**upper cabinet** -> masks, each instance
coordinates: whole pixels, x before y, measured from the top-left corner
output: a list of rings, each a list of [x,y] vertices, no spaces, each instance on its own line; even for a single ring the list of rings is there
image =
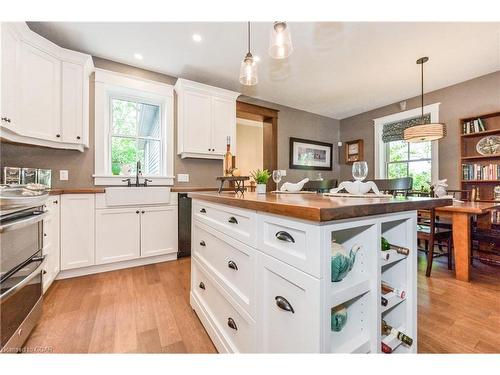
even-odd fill
[[[25,23],[2,23],[0,29],[2,46],[1,101],[1,122],[2,138],[16,142],[56,148],[73,149],[81,151],[88,147],[89,117],[89,78],[94,69],[91,56],[62,48],[31,31]]]
[[[177,96],[178,136],[178,146],[177,151],[181,158],[193,158],[222,159],[226,149],[227,136],[231,137],[231,152],[236,155],[236,99],[240,94],[236,92],[218,88],[183,79],[178,79],[175,86]]]

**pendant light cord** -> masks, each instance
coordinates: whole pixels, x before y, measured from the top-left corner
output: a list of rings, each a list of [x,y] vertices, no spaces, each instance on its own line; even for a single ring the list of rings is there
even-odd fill
[[[422,121],[423,125],[425,123],[424,116],[424,72],[423,74],[424,66],[424,62],[422,62],[421,67],[421,113]]]
[[[250,45],[250,21],[248,21],[248,54],[250,54],[250,48],[251,50]]]

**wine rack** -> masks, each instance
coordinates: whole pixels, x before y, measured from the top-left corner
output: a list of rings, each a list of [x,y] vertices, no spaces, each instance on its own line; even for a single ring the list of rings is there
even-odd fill
[[[353,222],[331,224],[324,227],[325,238],[323,243],[328,244],[333,238],[348,251],[354,246],[361,245],[352,269],[341,281],[331,282],[325,291],[325,313],[323,329],[329,333],[325,338],[325,350],[334,353],[381,353],[381,343],[390,341],[394,338],[383,334],[381,328],[382,318],[388,324],[413,338],[413,344],[409,346],[399,342],[389,344],[393,346],[393,353],[415,353],[417,349],[416,287],[417,269],[416,246],[416,212],[405,212],[389,215],[360,218],[353,228]],[[347,320],[344,327],[339,332],[331,330],[331,309],[342,304],[347,309]],[[389,298],[385,307],[381,305],[382,292],[381,287],[382,280],[393,287],[405,290],[404,299],[397,296]],[[400,254],[393,250],[389,250],[390,255],[388,260],[381,259],[381,237],[386,238],[391,244],[409,249],[409,255]],[[325,260],[325,276],[331,277],[331,263]]]

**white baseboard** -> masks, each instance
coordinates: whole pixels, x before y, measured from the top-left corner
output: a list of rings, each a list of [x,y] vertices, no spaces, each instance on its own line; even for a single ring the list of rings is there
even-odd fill
[[[113,263],[98,265],[67,270],[64,270],[59,273],[56,278],[57,280],[88,275],[105,272],[128,268],[140,266],[162,262],[176,260],[177,258],[177,252],[169,254],[156,256],[145,258],[134,259],[130,260]]]

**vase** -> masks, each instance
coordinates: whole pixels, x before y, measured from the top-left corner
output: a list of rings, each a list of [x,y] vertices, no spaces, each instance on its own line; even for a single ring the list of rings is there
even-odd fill
[[[266,186],[267,188],[266,184],[257,184],[256,187],[256,193],[259,194],[266,194]]]
[[[335,332],[339,332],[343,329],[347,322],[347,308],[343,305],[341,304],[331,309],[331,330]]]

